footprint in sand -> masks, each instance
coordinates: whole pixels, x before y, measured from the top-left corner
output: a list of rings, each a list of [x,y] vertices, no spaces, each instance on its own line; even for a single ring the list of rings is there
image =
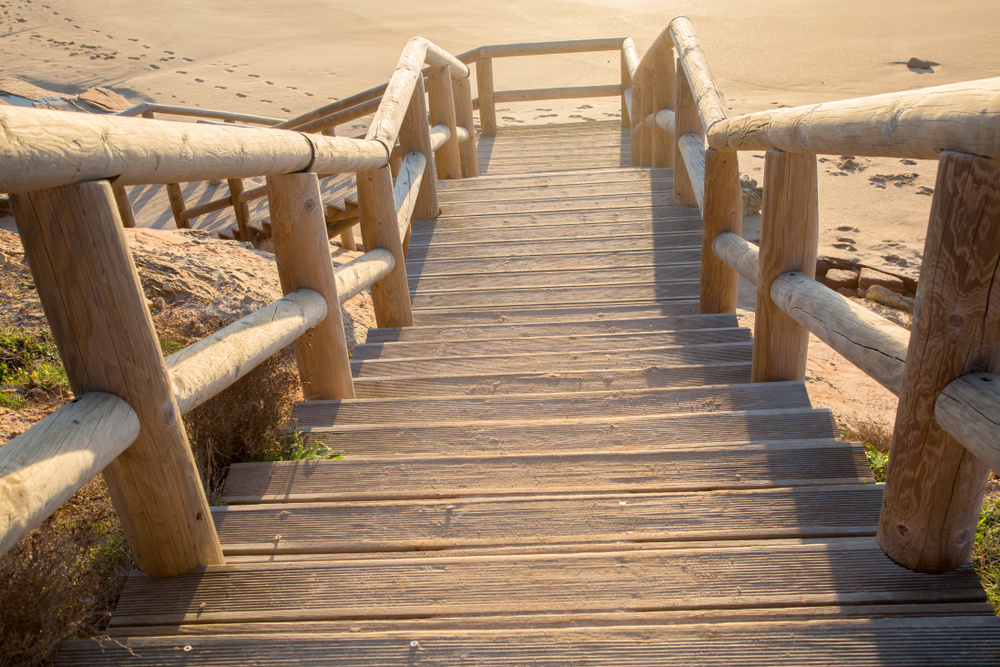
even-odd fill
[[[199,78],[195,78],[194,81],[196,82],[203,83],[204,81],[204,80]]]
[[[847,232],[858,232],[861,231],[857,228],[845,225],[836,227],[836,231]]]
[[[260,75],[256,74],[248,74],[249,77],[256,78],[260,78]]]
[[[218,85],[215,86],[216,89],[224,90],[228,89],[224,86]]]
[[[164,50],[163,52],[169,55],[175,55],[175,52],[167,50]]]
[[[138,42],[138,39],[134,38],[128,38],[128,41],[133,42]]]
[[[261,98],[260,102],[265,103],[274,104],[274,102],[270,100],[262,99]]]
[[[581,110],[590,109],[594,108],[592,107],[594,106],[587,104],[586,104],[576,107]]]
[[[184,58],[181,59],[186,62],[194,62],[194,60],[193,59],[184,57]]]
[[[832,247],[839,249],[844,250],[851,252],[856,252],[856,247],[851,244],[843,242],[836,243],[832,243]]]
[[[536,119],[541,118],[556,117],[559,115],[554,113],[549,113],[551,114],[542,114],[538,116],[536,116]]]
[[[924,186],[919,186],[916,192],[918,195],[933,196],[934,192],[933,188],[928,187]]]
[[[235,95],[239,98],[246,98],[247,96],[247,95],[242,93],[238,93]]]
[[[902,159],[900,160],[901,164],[909,166],[917,165],[918,164],[916,161],[908,159]]]
[[[840,236],[842,237],[837,237],[837,241],[852,244],[856,243],[855,239],[848,237],[844,237]]]
[[[158,65],[154,64],[150,64],[150,67],[153,69],[159,70],[160,68]]]
[[[283,108],[282,107],[281,111],[287,113],[291,113],[290,110],[291,109]]]
[[[187,73],[186,71],[177,70],[176,73],[184,75],[188,74]]]
[[[225,71],[229,73],[234,73],[235,71],[236,70],[226,68]]]

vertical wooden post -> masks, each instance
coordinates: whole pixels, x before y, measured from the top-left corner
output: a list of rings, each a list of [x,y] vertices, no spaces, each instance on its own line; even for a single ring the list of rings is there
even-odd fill
[[[357,247],[353,228],[351,228],[341,232],[340,237],[341,247],[354,251]],[[333,137],[337,136],[336,127],[332,126],[325,129],[320,133],[325,136]]]
[[[429,134],[428,115],[423,78],[418,76],[414,91],[403,119],[398,138],[404,155],[412,151],[422,152],[427,161],[425,171],[421,181],[413,215],[414,219],[423,220],[437,218],[439,210],[435,172],[433,166],[433,157]]]
[[[697,201],[679,147],[679,139],[686,134],[692,133],[704,139],[705,133],[690,86],[680,60],[677,58],[675,70],[675,102],[674,106],[675,116],[673,188],[674,199],[677,204],[687,206],[697,205]]]
[[[975,371],[1000,372],[1000,161],[950,152],[941,154],[916,301],[915,316],[906,358],[877,539],[888,556],[905,567],[924,572],[946,572],[966,563],[971,553],[989,470],[986,465],[940,428],[933,416],[935,401],[944,387],[959,377]]]
[[[413,322],[405,264],[405,259],[399,232],[392,179],[387,166],[379,169],[357,172],[358,195],[361,212],[361,227],[366,249],[382,248],[388,250],[393,256],[395,263],[393,270],[386,276],[371,286],[372,299],[376,320],[379,327],[393,327],[412,326]]]
[[[250,241],[248,225],[250,221],[250,215],[248,203],[241,200],[240,196],[244,190],[242,179],[227,179],[230,195],[230,201],[233,208],[237,222],[238,230],[238,239],[243,242]]]
[[[16,221],[38,292],[74,394],[99,391],[115,394],[127,402],[138,415],[141,427],[139,438],[103,472],[138,568],[153,576],[175,576],[200,566],[225,562],[135,266],[132,261],[110,184],[106,181],[93,181],[11,196]]]
[[[653,166],[653,147],[654,127],[647,126],[647,120],[651,113],[655,113],[655,93],[654,89],[655,81],[653,65],[640,69],[639,74],[641,78],[643,94],[638,113],[641,130],[640,159],[640,166],[649,167]]]
[[[434,153],[438,179],[457,179],[462,177],[461,162],[456,128],[457,124],[455,105],[450,67],[432,68],[428,77],[428,91],[430,122],[431,126],[444,125],[450,130],[450,138]]]
[[[676,82],[673,49],[661,45],[654,55],[653,110],[654,115],[663,109],[674,109],[676,94],[675,88]],[[655,122],[652,131],[652,167],[657,168],[669,168],[674,166],[674,136],[661,128]]]
[[[462,178],[479,177],[475,124],[474,121],[471,88],[471,82],[467,79],[458,79],[453,82],[454,95],[457,124],[465,128],[469,136],[468,140],[459,144]]]
[[[757,382],[804,380],[808,348],[808,331],[776,306],[770,298],[771,285],[778,276],[790,271],[799,271],[813,278],[815,274],[818,245],[818,217],[817,164],[815,155],[786,153],[773,150],[766,152],[765,163],[760,247],[751,380]]]
[[[631,137],[630,150],[630,166],[641,166],[641,154],[643,131],[643,119],[641,118],[643,105],[643,99],[645,92],[643,88],[643,78],[641,75],[642,69],[636,71],[636,75],[632,81],[631,104],[632,114],[630,118]]]
[[[165,185],[169,203],[175,222],[177,228],[182,229],[190,228],[190,222],[180,217],[186,207],[182,191],[180,185],[176,183],[169,183]],[[141,114],[142,118],[154,119],[154,112],[150,111],[146,111]]]
[[[113,184],[112,188],[118,210],[123,223],[123,227],[128,228],[134,228],[136,224],[133,210],[125,187],[121,185]]]
[[[327,304],[327,316],[293,343],[305,400],[354,399],[353,384],[339,298],[337,292],[324,216],[324,207],[316,173],[307,173],[267,176],[268,198],[275,255],[282,289],[285,295],[301,288],[312,289],[323,296]]]
[[[705,182],[703,220],[703,237],[701,263],[700,313],[733,313],[736,309],[738,284],[738,273],[716,256],[712,248],[712,243],[717,235],[725,231],[741,234],[743,208],[737,155],[736,151],[719,151],[707,148],[705,158]]]
[[[497,126],[494,93],[494,78],[491,58],[481,58],[476,61],[477,92],[478,96],[481,131],[483,135],[496,135]]]
[[[624,48],[620,51],[621,87],[621,126],[630,130],[632,126],[625,94],[628,89],[632,86],[632,80]]]

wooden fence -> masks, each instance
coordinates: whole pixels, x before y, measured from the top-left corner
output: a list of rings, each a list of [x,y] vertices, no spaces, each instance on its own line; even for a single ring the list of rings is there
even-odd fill
[[[989,470],[1000,467],[1000,78],[746,115],[728,119],[725,100],[688,19],[675,18],[640,61],[627,60],[633,85],[629,102],[633,165],[674,166],[674,196],[678,203],[700,206],[704,223],[700,307],[706,313],[735,311],[738,275],[757,285],[752,380],[758,382],[805,379],[809,332],[814,334],[899,397],[878,541],[889,556],[906,567],[925,572],[947,572],[969,560]],[[940,160],[911,334],[814,281],[818,246],[817,157],[819,153]],[[737,157],[740,150],[766,151],[760,248],[740,237],[742,206]]]

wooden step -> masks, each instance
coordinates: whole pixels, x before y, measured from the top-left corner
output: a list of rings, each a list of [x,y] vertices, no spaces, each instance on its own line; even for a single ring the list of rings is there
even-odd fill
[[[619,285],[650,285],[656,282],[669,284],[682,281],[695,281],[699,280],[700,264],[675,264],[641,269],[574,270],[512,272],[493,274],[454,276],[410,276],[409,283],[411,292],[458,292],[497,289],[539,289],[577,287],[597,287]]]
[[[669,448],[697,448],[729,445],[746,447],[749,442],[813,438],[836,438],[838,430],[828,410],[796,409],[770,409],[609,419],[598,416],[570,421],[532,422],[511,423],[505,422],[437,425],[433,424],[405,427],[377,425],[342,427],[315,427],[301,432],[307,443],[321,442],[334,449],[343,450],[353,457],[513,455],[555,449],[561,452],[612,452],[645,451]]]
[[[640,194],[613,195],[601,196],[585,196],[557,199],[527,199],[515,198],[497,202],[467,203],[458,202],[442,204],[442,212],[446,212],[448,216],[473,215],[480,213],[488,213],[492,214],[505,213],[555,212],[567,212],[600,208],[647,208],[674,204],[671,191]]]
[[[534,393],[541,394],[577,391],[587,391],[682,387],[748,383],[751,378],[751,361],[617,371],[565,371],[557,373],[540,372],[536,373],[460,375],[355,378],[354,385],[357,398],[380,398],[434,396],[473,396]]]
[[[626,312],[614,312],[615,320],[605,321],[599,319],[515,324],[491,324],[439,326],[417,326],[401,328],[384,328],[368,329],[367,343],[481,340],[496,338],[512,338],[630,333],[683,331],[693,329],[713,329],[739,326],[735,314],[684,315],[671,317],[654,317],[628,318]]]
[[[378,618],[446,615],[455,616],[627,611],[838,604],[871,604],[887,601],[904,604],[934,601],[978,602],[986,598],[970,565],[948,574],[930,575],[911,572],[887,559],[872,538],[840,538],[655,550],[571,555],[528,555],[502,558],[470,557],[219,565],[175,578],[131,577],[110,623],[118,627],[135,625]]]
[[[358,457],[352,454],[353,441],[349,438],[324,440],[325,444],[348,451],[343,460],[238,464],[232,467],[221,502],[228,503],[285,503],[526,495],[544,490],[545,495],[592,493],[661,493],[861,483],[872,478],[863,449],[834,440],[795,440],[706,448],[639,451],[637,447],[625,452],[553,453],[559,445],[549,439],[537,448],[548,453],[489,456]]]
[[[439,195],[446,198],[454,193],[484,190],[489,191],[518,190],[525,187],[534,188],[573,185],[590,185],[608,183],[650,183],[658,181],[673,181],[673,168],[656,169],[633,167],[626,168],[614,167],[587,170],[553,171],[542,174],[483,175],[473,179],[460,179],[439,181],[438,186]]]
[[[431,622],[399,621],[381,626],[396,633],[351,634],[365,622],[343,623],[324,633],[294,635],[277,641],[274,636],[232,634],[200,637],[196,625],[186,637],[146,637],[73,640],[65,644],[58,657],[57,665],[150,664],[265,665],[417,665],[424,667],[456,667],[460,665],[628,665],[638,667],[660,667],[671,664],[699,667],[730,667],[734,665],[896,667],[919,665],[950,665],[956,667],[985,667],[1000,664],[1000,621],[994,617],[931,615],[914,618],[867,618],[874,608],[857,606],[858,618],[757,620],[722,623],[671,623],[667,612],[647,612],[629,615],[629,619],[655,618],[667,625],[547,628],[521,631],[489,618],[482,631],[440,629]],[[793,608],[771,610],[773,616],[796,613]],[[959,605],[940,605],[945,613]],[[734,610],[730,617],[751,618]]]
[[[548,241],[528,241],[517,239],[487,244],[463,243],[411,247],[407,259],[407,264],[446,259],[531,257],[537,265],[543,265],[556,257],[597,254],[607,257],[612,254],[608,252],[608,240],[583,238],[568,244],[564,239]],[[695,243],[695,232],[681,236],[671,233],[616,239],[614,254],[630,252],[663,253],[663,262],[669,261],[670,253],[688,248],[700,251],[700,230]]]
[[[582,371],[640,370],[654,367],[687,366],[706,363],[743,362],[750,360],[752,353],[752,343],[723,343],[680,347],[665,346],[630,350],[608,350],[573,352],[537,352],[502,355],[473,355],[447,358],[431,357],[400,360],[388,359],[351,360],[353,377],[387,377],[455,374],[462,375],[495,372],[500,369],[508,373],[539,372],[559,373],[569,371]]]
[[[701,413],[769,409],[789,409],[810,407],[804,384],[796,382],[772,382],[740,385],[562,393],[541,396],[532,394],[467,397],[447,397],[329,400],[315,400],[296,403],[292,420],[301,431],[330,427],[344,429],[353,426],[363,427],[397,425],[404,427],[431,424],[444,424],[502,422],[525,423],[543,421],[565,422],[596,417],[611,420],[627,417],[646,417],[697,412]]]
[[[536,183],[519,187],[498,188],[456,189],[440,193],[439,199],[440,205],[449,207],[454,204],[466,203],[509,202],[513,199],[517,201],[536,201],[580,198],[633,196],[640,201],[657,193],[671,194],[673,186],[672,177],[654,180],[629,180],[599,183],[578,183],[546,184]]]
[[[434,276],[517,273],[545,270],[543,271],[640,268],[666,264],[682,264],[689,265],[700,262],[701,251],[700,246],[687,246],[680,248],[657,248],[585,252],[570,252],[558,255],[550,254],[543,256],[529,254],[526,248],[510,247],[519,255],[513,256],[481,256],[472,254],[477,251],[471,247],[456,248],[452,247],[434,251],[431,258],[413,257],[406,262],[407,275],[417,277]],[[488,255],[502,249],[478,251]],[[599,242],[586,242],[598,246]]]
[[[594,304],[598,306],[613,301],[620,303],[640,303],[673,300],[689,300],[698,298],[700,286],[698,280],[678,280],[671,283],[629,284],[577,287],[521,288],[459,291],[453,290],[437,292],[422,290],[411,294],[411,305],[414,310],[452,309],[456,308],[479,309],[492,309],[530,305],[538,307]]]
[[[461,229],[494,228],[498,225],[517,227],[537,225],[543,226],[564,225],[598,224],[620,222],[643,222],[654,221],[668,225],[672,219],[689,220],[698,216],[698,207],[689,207],[670,205],[664,206],[618,209],[605,209],[569,211],[525,212],[490,212],[486,210],[475,215],[450,216],[444,210],[439,217],[431,221],[416,220],[415,229],[422,229],[430,225],[442,229]]]
[[[679,242],[685,242],[690,234],[700,233],[702,224],[698,218],[686,218],[675,221],[649,221],[597,223],[576,223],[572,221],[556,225],[537,225],[519,226],[508,222],[498,227],[464,229],[432,221],[430,225],[416,226],[411,234],[411,247],[415,245],[442,244],[446,245],[494,242],[510,242],[514,241],[531,242],[562,240],[569,243],[579,239],[613,239],[642,236],[648,236],[652,234],[671,235]]]
[[[237,505],[214,507],[212,515],[226,555],[339,554],[348,559],[360,554],[419,550],[455,555],[455,550],[493,546],[516,547],[573,545],[571,549],[591,550],[599,543],[613,543],[618,550],[627,544],[647,547],[654,543],[705,540],[777,539],[804,537],[874,536],[881,506],[882,486],[871,484],[659,494],[619,494],[566,496],[490,497],[459,499],[322,503]]]
[[[698,300],[665,301],[653,304],[604,305],[599,308],[573,306],[553,308],[509,308],[493,310],[470,311],[466,309],[457,309],[415,312],[414,321],[417,326],[477,326],[483,324],[508,324],[555,323],[571,321],[615,322],[620,316],[631,319],[638,317],[673,317],[699,315]]]
[[[558,336],[539,336],[508,339],[495,338],[429,342],[396,342],[354,345],[352,360],[357,360],[439,356],[502,355],[516,353],[572,350],[578,352],[593,350],[604,350],[744,342],[752,342],[749,329],[728,327],[716,329],[700,329],[669,332],[652,332]]]

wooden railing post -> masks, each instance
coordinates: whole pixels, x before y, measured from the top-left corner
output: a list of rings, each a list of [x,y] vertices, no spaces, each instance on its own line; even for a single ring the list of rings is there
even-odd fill
[[[694,193],[681,153],[679,146],[680,139],[686,134],[695,134],[704,140],[705,133],[689,83],[680,60],[677,58],[675,66],[675,103],[674,107],[675,115],[673,193],[675,202],[679,205],[692,206],[697,204],[697,199]]]
[[[133,210],[125,187],[121,185],[113,184],[112,189],[124,228],[134,228],[136,224]]]
[[[457,123],[450,67],[440,68],[432,68],[428,77],[428,92],[430,121],[431,125],[445,125],[450,133],[449,139],[436,151],[435,158],[438,178],[443,180],[462,178],[462,173],[457,128]]]
[[[629,114],[625,93],[633,84],[625,51],[624,46],[620,53],[621,83],[621,127],[631,129],[631,120]],[[481,99],[482,98],[480,93],[480,110],[482,107]]]
[[[468,139],[459,144],[462,178],[479,177],[476,137],[471,89],[471,83],[467,78],[453,80],[453,86],[457,125],[465,128],[468,133]]]
[[[946,572],[961,566],[970,557],[989,471],[988,466],[948,435],[934,419],[935,402],[943,389],[953,380],[976,371],[1000,372],[1000,161],[947,151],[941,155],[916,300],[915,316],[906,357],[877,539],[887,555],[901,565],[923,572]]]
[[[701,261],[700,304],[700,313],[732,313],[736,310],[739,275],[714,254],[712,243],[718,234],[728,231],[741,234],[743,208],[739,174],[738,157],[736,151],[717,151],[709,148],[705,154],[705,179],[703,219],[703,237]]]
[[[654,104],[652,113],[656,114],[663,109],[673,109],[675,104],[676,90],[675,60],[672,49],[660,45],[654,56],[654,68],[653,91]],[[674,136],[662,129],[655,121],[655,114],[652,131],[652,167],[657,168],[669,168],[674,166]]]
[[[358,172],[357,177],[358,196],[361,212],[361,229],[367,250],[382,248],[390,251],[394,260],[394,268],[389,274],[371,286],[371,291],[376,321],[379,327],[395,327],[412,326],[413,322],[405,264],[405,258],[399,232],[392,179],[388,167]]]
[[[139,438],[103,472],[138,569],[153,576],[176,576],[199,566],[225,563],[223,555],[139,279],[129,251],[110,184],[106,181],[93,181],[11,196],[16,220],[36,286],[72,388],[78,396],[94,390],[111,393],[125,400],[140,418]]]
[[[413,151],[421,152],[427,160],[427,166],[420,184],[419,192],[413,215],[415,219],[424,220],[436,218],[439,212],[436,180],[436,175],[431,167],[433,160],[429,130],[427,106],[423,78],[419,77],[417,81],[399,131],[398,140],[404,155]]]
[[[288,294],[302,288],[311,289],[323,296],[327,304],[327,316],[293,344],[305,400],[354,399],[353,384],[340,304],[337,291],[324,216],[324,206],[316,173],[306,173],[267,176],[268,197],[275,256],[283,293]]]
[[[496,135],[497,126],[494,93],[494,81],[492,63],[492,58],[481,58],[476,61],[477,92],[478,96],[481,131],[483,135]]]
[[[630,166],[641,166],[641,158],[643,130],[643,121],[641,117],[644,95],[642,70],[638,68],[632,81],[631,103],[632,115],[630,119]]]
[[[803,380],[805,376],[809,332],[775,305],[771,297],[771,286],[775,279],[788,271],[798,271],[812,278],[815,274],[818,245],[818,218],[817,163],[815,155],[783,152],[772,150],[766,153],[765,162],[760,248],[751,379],[756,382]]]
[[[639,75],[643,93],[639,107],[633,106],[637,111],[640,128],[640,166],[650,168],[653,164],[653,142],[655,121],[652,128],[646,125],[650,114],[654,114],[655,98],[655,80],[653,64],[651,64],[647,67],[640,68]]]
[[[342,231],[340,235],[341,246],[346,249],[353,251],[357,248],[353,227]],[[321,135],[333,137],[337,135],[335,126],[334,126],[323,129]]]

